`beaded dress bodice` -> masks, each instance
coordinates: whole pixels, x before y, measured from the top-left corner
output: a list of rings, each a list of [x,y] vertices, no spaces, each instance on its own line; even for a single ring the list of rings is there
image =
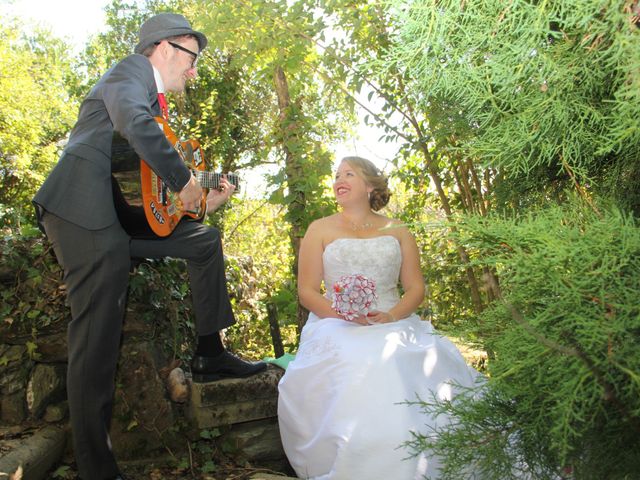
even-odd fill
[[[323,253],[324,282],[328,295],[332,290],[332,285],[344,275],[361,274],[375,282],[377,298],[375,309],[386,311],[394,306],[399,301],[398,282],[402,258],[400,245],[397,239],[389,234],[377,237],[364,239],[350,238],[343,238],[335,240],[327,245]]]

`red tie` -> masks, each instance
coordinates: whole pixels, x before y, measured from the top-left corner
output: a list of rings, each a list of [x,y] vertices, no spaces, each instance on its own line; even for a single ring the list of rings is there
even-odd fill
[[[163,118],[168,121],[169,120],[168,109],[167,103],[166,100],[164,93],[158,93],[158,100],[159,104],[162,114]]]

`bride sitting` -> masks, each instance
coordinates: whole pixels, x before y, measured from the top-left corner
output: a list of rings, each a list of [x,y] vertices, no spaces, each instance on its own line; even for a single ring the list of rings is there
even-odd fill
[[[283,445],[289,461],[300,478],[347,480],[411,480],[438,476],[439,459],[425,451],[416,456],[403,445],[412,439],[412,432],[428,435],[437,426],[449,420],[441,416],[434,418],[422,412],[418,406],[406,403],[419,399],[453,399],[459,386],[474,387],[478,373],[467,365],[457,349],[450,341],[436,333],[429,322],[421,320],[414,312],[424,299],[424,285],[416,242],[407,228],[400,223],[375,212],[385,206],[390,196],[386,178],[370,161],[357,157],[345,157],[339,165],[333,188],[341,212],[315,221],[310,225],[301,245],[298,277],[300,302],[311,312],[301,335],[299,350],[294,361],[290,363],[279,385],[278,417]],[[368,314],[351,315],[337,312],[332,305],[333,286],[345,275],[359,274],[376,283],[377,301]],[[398,292],[398,280],[402,287],[402,296]]]

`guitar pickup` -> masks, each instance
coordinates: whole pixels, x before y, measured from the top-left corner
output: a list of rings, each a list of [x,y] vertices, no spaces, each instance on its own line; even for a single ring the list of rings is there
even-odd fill
[[[161,188],[160,192],[159,199],[162,205],[165,206],[168,204],[168,189],[165,183],[163,181],[161,184]]]

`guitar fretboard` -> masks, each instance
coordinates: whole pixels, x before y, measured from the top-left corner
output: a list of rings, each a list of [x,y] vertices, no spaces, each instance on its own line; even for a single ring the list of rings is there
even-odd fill
[[[203,188],[210,189],[215,189],[219,188],[222,178],[226,175],[227,180],[239,190],[239,177],[234,174],[225,174],[203,171],[196,170],[192,172],[196,178],[200,183]]]

